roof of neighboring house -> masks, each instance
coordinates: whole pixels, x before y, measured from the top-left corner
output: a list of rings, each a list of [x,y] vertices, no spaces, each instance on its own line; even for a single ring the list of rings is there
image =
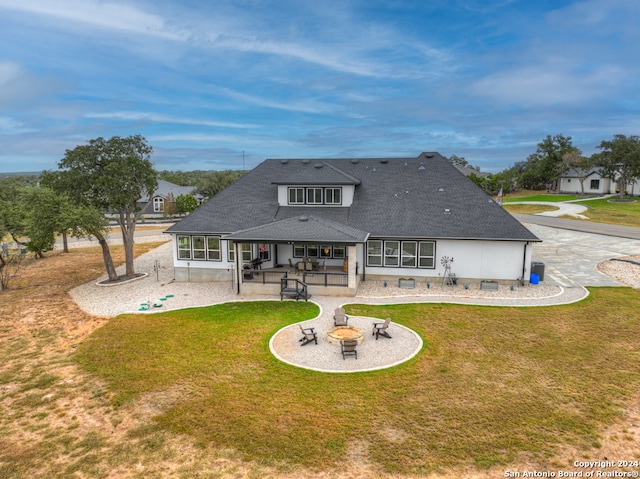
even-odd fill
[[[291,238],[311,237],[308,241],[340,241],[340,233],[351,237],[351,241],[364,241],[365,235],[376,238],[410,238],[538,241],[540,240],[438,153],[424,153],[414,158],[379,158],[307,160],[297,159],[284,160],[268,159],[179,222],[168,229],[167,233],[204,234],[229,234],[229,238],[237,241],[278,240],[295,241]],[[350,207],[322,206],[279,206],[278,201],[278,184],[315,185],[332,185],[331,179],[344,179],[350,184],[356,185],[353,203]],[[301,215],[310,218],[307,222],[300,222]]]
[[[193,191],[195,190],[195,186],[180,186],[164,180],[158,180],[158,185],[156,189],[151,196],[152,198],[157,197],[167,198],[170,194],[174,199],[181,195],[193,195]],[[142,202],[149,202],[149,196],[145,196],[139,200]]]
[[[572,168],[560,176],[560,178],[576,178],[585,177],[585,178],[594,174],[600,175],[598,168],[592,168],[588,170],[581,169],[577,168]]]

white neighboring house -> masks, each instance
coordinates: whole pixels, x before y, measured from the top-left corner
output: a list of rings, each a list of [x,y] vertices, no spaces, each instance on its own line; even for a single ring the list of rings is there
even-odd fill
[[[558,193],[593,194],[614,194],[619,190],[619,186],[617,182],[608,178],[602,177],[599,172],[598,168],[593,168],[589,170],[584,170],[571,168],[568,172],[561,176],[559,182]],[[640,180],[637,180],[627,185],[626,190],[630,195],[635,195],[640,194]],[[581,179],[583,184],[581,186]]]
[[[230,281],[238,294],[278,294],[283,277],[295,277],[309,286],[309,291],[315,294],[355,295],[360,280],[386,280],[397,284],[401,278],[439,285],[445,275],[444,258],[454,259],[449,264],[459,283],[481,280],[506,281],[529,280],[533,245],[540,240],[437,152],[432,152],[414,158],[268,159],[167,230],[173,236],[175,281]]]
[[[164,180],[158,180],[158,187],[150,198],[146,196],[140,199],[138,203],[144,212],[144,216],[148,218],[158,218],[166,216],[166,202],[170,199],[174,200],[181,195],[193,195],[200,205],[204,199],[201,195],[194,195],[195,186],[180,186]]]

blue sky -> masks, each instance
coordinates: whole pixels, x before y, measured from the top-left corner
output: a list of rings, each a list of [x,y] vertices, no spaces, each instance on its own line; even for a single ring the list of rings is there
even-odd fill
[[[461,156],[484,171],[497,172],[525,159],[547,135],[565,134],[587,155],[594,154],[596,145],[616,134],[640,134],[640,3],[636,0],[521,0],[337,0],[234,0],[107,0],[0,0],[0,172],[54,170],[66,151],[93,138],[142,134],[154,148],[153,160],[157,170],[234,169],[251,168],[266,158],[417,156],[422,150]]]

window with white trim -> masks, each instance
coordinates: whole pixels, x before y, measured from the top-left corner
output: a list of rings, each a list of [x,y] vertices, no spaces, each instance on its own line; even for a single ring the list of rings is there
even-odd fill
[[[401,259],[402,263],[402,267],[406,267],[415,268],[417,265],[417,242],[413,241],[402,241],[402,257]]]
[[[325,188],[325,204],[330,205],[338,205],[342,204],[341,194],[342,192],[342,188]]]
[[[384,244],[385,253],[384,258],[384,266],[391,267],[399,267],[400,241],[385,241]]]
[[[207,259],[213,261],[221,261],[220,237],[207,236]]]
[[[435,268],[435,242],[429,241],[420,241],[419,243],[418,266],[421,268]]]
[[[191,259],[191,240],[190,236],[184,236],[178,235],[177,239],[178,255],[178,259],[184,260],[187,259]]]
[[[329,245],[320,245],[319,250],[319,257],[322,258],[331,258],[332,256],[332,247]]]
[[[305,245],[301,244],[294,244],[293,249],[293,256],[297,258],[302,258],[306,256],[306,254]]]
[[[288,187],[288,203],[291,205],[297,205],[305,203],[305,189],[296,187]]]
[[[382,250],[383,242],[380,240],[371,240],[367,242],[367,266],[382,266]]]
[[[160,197],[154,197],[153,200],[153,211],[157,213],[164,212],[164,198]]]
[[[204,236],[192,236],[192,252],[194,260],[202,260],[206,259],[205,238]]]
[[[310,187],[306,189],[307,200],[307,204],[319,205],[323,204],[323,188],[315,187]]]
[[[375,266],[413,268],[428,268],[433,269],[435,266],[435,241],[410,241],[388,240],[384,241],[380,240],[369,240],[367,243],[367,266]],[[335,256],[335,247],[334,249],[334,258]]]
[[[227,248],[227,253],[228,261],[230,262],[234,262],[235,260],[235,250],[233,242],[229,240],[226,240]]]
[[[345,258],[346,254],[346,250],[345,246],[340,246],[336,245],[334,246],[333,247],[333,258],[340,259]]]
[[[252,258],[252,248],[250,243],[245,243],[241,244],[241,254],[242,262],[250,262]]]

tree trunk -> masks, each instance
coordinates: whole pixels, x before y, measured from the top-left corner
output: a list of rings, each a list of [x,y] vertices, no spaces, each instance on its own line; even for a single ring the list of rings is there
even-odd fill
[[[122,232],[123,244],[125,252],[125,257],[126,271],[125,273],[126,277],[131,278],[135,276],[134,259],[134,243],[135,245],[134,237],[136,221],[135,215],[130,214],[127,212],[120,212],[119,222]]]
[[[109,246],[104,236],[101,235],[97,238],[102,249],[103,257],[109,281],[117,281],[118,277],[110,252]]]
[[[66,231],[62,233],[63,251],[64,253],[68,253],[69,252],[68,247],[68,237]]]

